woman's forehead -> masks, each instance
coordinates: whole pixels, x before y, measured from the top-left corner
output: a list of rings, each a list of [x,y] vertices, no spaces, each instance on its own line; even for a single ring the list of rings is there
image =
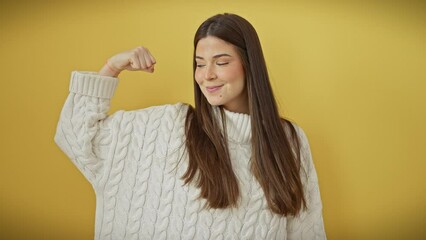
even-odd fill
[[[209,36],[199,40],[196,47],[196,58],[209,58],[228,57],[232,57],[236,55],[237,53],[234,46],[231,44],[219,38],[213,36]]]

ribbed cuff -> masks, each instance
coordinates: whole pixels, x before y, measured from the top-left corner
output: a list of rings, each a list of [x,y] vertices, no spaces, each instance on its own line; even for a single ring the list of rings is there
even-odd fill
[[[80,71],[72,71],[69,91],[75,93],[90,96],[110,99],[113,95],[116,87],[118,83],[118,78],[98,75],[96,72]]]

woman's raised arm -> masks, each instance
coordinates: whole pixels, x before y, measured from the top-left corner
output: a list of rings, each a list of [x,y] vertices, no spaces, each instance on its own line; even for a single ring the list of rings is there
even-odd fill
[[[122,70],[154,72],[155,58],[150,54],[149,50],[143,47],[138,47],[115,55],[108,60],[104,66],[98,73],[92,72],[76,71],[72,72],[69,90],[70,92],[62,109],[55,137],[55,141],[58,145],[89,181],[92,185],[96,185],[102,175],[103,170],[104,160],[108,158],[110,147],[114,134],[112,126],[122,115],[122,110],[110,116],[107,115],[110,105],[110,100],[113,95],[118,82],[118,75]]]

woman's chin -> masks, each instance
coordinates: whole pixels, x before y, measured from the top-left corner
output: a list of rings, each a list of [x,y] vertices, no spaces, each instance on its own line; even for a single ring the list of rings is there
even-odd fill
[[[220,101],[216,101],[211,99],[207,99],[210,105],[213,106],[219,106],[224,104]]]

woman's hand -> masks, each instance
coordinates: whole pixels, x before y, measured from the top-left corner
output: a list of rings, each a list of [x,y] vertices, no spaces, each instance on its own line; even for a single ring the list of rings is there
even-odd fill
[[[121,71],[125,70],[134,71],[143,71],[151,73],[154,72],[154,65],[156,64],[156,60],[149,51],[148,49],[140,45],[139,47],[119,53],[108,59],[108,60],[102,69],[100,70],[99,75],[110,76],[117,77]]]

